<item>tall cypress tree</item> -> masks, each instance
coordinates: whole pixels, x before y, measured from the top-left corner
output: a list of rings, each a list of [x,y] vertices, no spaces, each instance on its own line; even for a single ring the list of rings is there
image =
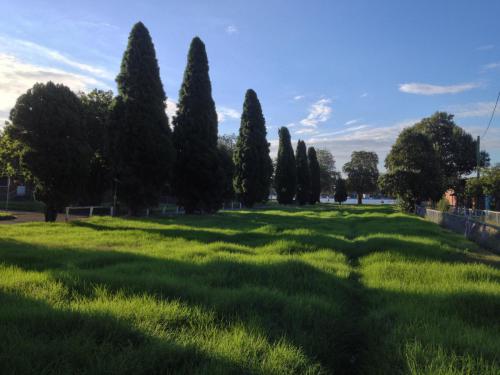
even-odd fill
[[[148,30],[143,23],[139,22],[133,26],[129,36],[128,45],[123,56],[120,72],[116,79],[119,94],[112,106],[111,122],[110,127],[114,173],[119,184],[117,190],[119,198],[128,206],[130,214],[135,215],[143,208],[157,205],[161,194],[170,176],[172,164],[175,157],[168,120],[165,110],[166,96],[160,78],[159,68],[153,43]]]
[[[308,161],[305,142],[300,139],[297,144],[296,153],[297,180],[296,190],[297,200],[300,205],[304,205],[309,201],[310,197],[311,185]]]
[[[308,147],[308,158],[310,177],[310,193],[309,204],[315,204],[316,202],[320,202],[321,185],[320,180],[320,168],[319,163],[317,159],[316,151],[314,147]]]
[[[251,208],[256,202],[262,202],[267,200],[269,193],[272,170],[272,161],[269,155],[269,144],[266,138],[267,133],[260,103],[254,90],[250,89],[246,92],[240,127],[234,155],[235,170],[234,181],[235,190],[244,205]]]
[[[280,204],[292,204],[294,199],[296,188],[297,170],[289,130],[285,127],[281,127],[279,130],[279,143],[277,161],[274,183],[277,195],[277,199]]]
[[[224,176],[217,147],[218,120],[214,102],[212,97],[208,61],[204,43],[196,36],[191,43],[183,81],[179,95],[178,111],[174,121],[174,142],[177,152],[177,158],[174,170],[175,177],[174,186],[179,205],[185,209],[186,213],[203,212],[211,213],[218,210],[222,204],[222,200]]]

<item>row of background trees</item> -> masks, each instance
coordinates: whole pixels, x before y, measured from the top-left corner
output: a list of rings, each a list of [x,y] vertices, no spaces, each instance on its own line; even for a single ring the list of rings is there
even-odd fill
[[[166,96],[161,81],[154,46],[147,28],[140,21],[132,28],[117,79],[118,94],[115,98],[112,92],[96,90],[76,95],[65,86],[52,83],[37,84],[18,99],[0,139],[0,171],[8,175],[21,174],[34,185],[36,197],[46,204],[46,220],[55,220],[58,211],[70,203],[100,204],[106,191],[113,189],[132,215],[138,215],[144,208],[157,206],[161,195],[173,195],[187,213],[217,211],[224,201],[235,197],[248,207],[267,200],[273,186],[279,203],[290,204],[296,200],[299,204],[319,202],[321,193],[334,195],[337,202],[347,200],[347,191],[355,192],[361,204],[363,195],[381,188],[383,192],[396,196],[407,211],[424,200],[437,201],[446,189],[453,189],[461,200],[473,187],[472,183],[466,184],[463,176],[470,174],[476,165],[476,141],[453,121],[453,115],[439,112],[402,131],[385,160],[387,173],[381,176],[377,168],[378,157],[374,152],[356,151],[342,168],[348,180],[343,180],[336,170],[333,155],[325,150],[307,149],[303,141],[299,140],[294,154],[289,131],[286,127],[280,128],[278,155],[273,167],[262,108],[256,93],[252,89],[246,92],[238,136],[219,136],[217,114],[212,96],[207,55],[203,42],[195,36],[190,46],[176,114],[170,126],[165,110]],[[484,174],[486,191],[495,190],[494,173]],[[482,151],[482,166],[487,166],[488,154]]]
[[[118,94],[115,98],[111,91],[94,90],[89,93],[76,94],[63,85],[52,83],[36,84],[18,99],[0,139],[0,173],[7,175],[22,175],[34,188],[36,198],[46,204],[46,220],[55,221],[58,212],[70,203],[97,204],[103,201],[105,193],[114,190],[131,215],[138,215],[144,208],[157,206],[161,195],[173,195],[187,213],[217,211],[221,206],[223,201],[237,196],[247,208],[268,199],[273,175],[273,167],[262,109],[256,93],[252,89],[246,92],[238,137],[224,136],[219,138],[217,114],[212,96],[208,62],[205,46],[197,36],[190,45],[184,77],[179,94],[178,109],[171,126],[165,111],[166,96],[160,78],[159,68],[153,43],[147,28],[140,21],[132,28],[117,79]],[[292,193],[292,200],[296,194],[300,204],[319,201],[321,173],[331,186],[335,167],[333,157],[327,154],[329,171],[320,170],[314,148],[309,148],[309,156],[305,156],[305,144],[299,142],[297,163],[292,174],[300,176],[297,191]]]

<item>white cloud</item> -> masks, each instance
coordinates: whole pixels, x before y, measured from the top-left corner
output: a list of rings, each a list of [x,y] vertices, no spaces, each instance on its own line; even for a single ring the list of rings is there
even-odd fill
[[[217,108],[218,119],[219,123],[221,123],[229,119],[236,120],[236,119],[240,119],[241,115],[240,112],[234,109],[227,107],[222,106]]]
[[[298,100],[300,100],[304,98],[306,96],[302,95],[295,95],[293,99],[297,101]]]
[[[482,68],[486,71],[486,70],[490,70],[495,69],[500,67],[500,62],[494,62],[496,63],[490,63],[485,65],[484,64]]]
[[[489,45],[484,45],[477,47],[477,50],[481,51],[490,50],[494,48],[494,45],[492,44],[487,44]]]
[[[36,83],[50,81],[63,84],[69,87],[74,91],[86,91],[95,87],[103,87],[103,84],[96,79],[86,75],[72,73],[61,69],[51,68],[37,65],[25,62],[14,56],[8,54],[0,53],[0,126],[2,126],[6,115],[15,104],[17,98],[24,93]]]
[[[175,117],[178,109],[177,102],[171,99],[172,98],[167,98],[166,105],[166,112],[170,122],[172,121],[173,117]]]
[[[1,47],[4,52],[18,56],[28,56],[31,60],[35,57],[59,63],[78,70],[84,73],[97,77],[112,80],[115,75],[103,68],[79,62],[60,53],[60,52],[32,42],[24,40],[0,36],[0,43]]]
[[[359,119],[354,119],[350,120],[344,123],[344,125],[349,126],[359,122],[361,120]]]
[[[369,93],[365,92],[361,94],[360,97],[360,98],[364,98],[368,96],[368,94]]]
[[[399,91],[406,93],[422,95],[454,94],[470,90],[481,86],[477,83],[468,83],[453,85],[437,85],[422,83],[404,83],[399,85]]]
[[[495,104],[494,102],[478,102],[476,103],[472,103],[450,106],[444,109],[445,110],[455,115],[456,118],[483,117],[491,115],[493,108]]]
[[[238,33],[239,31],[235,25],[230,25],[226,27],[225,32],[230,35],[232,35]]]
[[[318,131],[314,128],[303,128],[294,132],[294,134],[316,134]]]
[[[318,124],[326,121],[330,118],[332,111],[330,104],[331,100],[326,98],[322,98],[316,102],[311,105],[308,116],[299,122],[304,126],[317,127]]]

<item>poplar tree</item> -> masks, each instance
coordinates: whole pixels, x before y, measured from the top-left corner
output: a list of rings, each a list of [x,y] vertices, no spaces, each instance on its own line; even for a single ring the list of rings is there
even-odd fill
[[[296,194],[297,200],[300,205],[304,205],[309,201],[310,197],[311,185],[308,161],[305,142],[300,139],[297,144],[296,153],[296,157],[297,177]]]
[[[297,171],[293,149],[292,147],[290,133],[286,127],[281,127],[279,130],[279,143],[277,161],[274,183],[278,202],[281,204],[292,204],[296,191]]]
[[[139,22],[133,26],[129,36],[128,45],[124,53],[119,74],[116,79],[119,94],[112,106],[111,127],[113,167],[115,176],[118,186],[117,190],[119,199],[127,205],[131,215],[136,215],[144,208],[158,205],[160,196],[169,179],[173,161],[175,157],[168,120],[165,110],[166,96],[160,78],[159,68],[153,43],[148,30],[143,23]]]
[[[252,207],[255,203],[266,201],[269,195],[270,184],[272,172],[272,161],[269,155],[270,149],[266,138],[267,132],[260,102],[254,90],[250,89],[246,92],[240,127],[234,155],[235,170],[234,181],[234,186],[235,190],[242,202],[247,207]]]
[[[321,185],[320,176],[320,168],[316,153],[315,147],[308,147],[308,160],[310,176],[310,193],[309,204],[315,204],[316,202],[320,202]]]
[[[216,110],[212,95],[208,61],[204,43],[196,36],[191,42],[183,81],[179,95],[178,111],[174,121],[174,142],[177,153],[177,158],[174,170],[174,188],[179,206],[183,207],[187,213],[203,212],[210,213],[217,211],[222,205],[225,178],[217,146],[218,132],[218,123]]]

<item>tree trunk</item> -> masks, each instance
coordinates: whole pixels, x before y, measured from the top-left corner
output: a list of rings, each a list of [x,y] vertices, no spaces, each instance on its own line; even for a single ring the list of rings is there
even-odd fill
[[[357,204],[360,205],[362,204],[362,193],[357,193]]]
[[[48,205],[46,205],[44,213],[45,217],[45,222],[55,222],[57,218],[58,213],[57,209],[54,208]]]

